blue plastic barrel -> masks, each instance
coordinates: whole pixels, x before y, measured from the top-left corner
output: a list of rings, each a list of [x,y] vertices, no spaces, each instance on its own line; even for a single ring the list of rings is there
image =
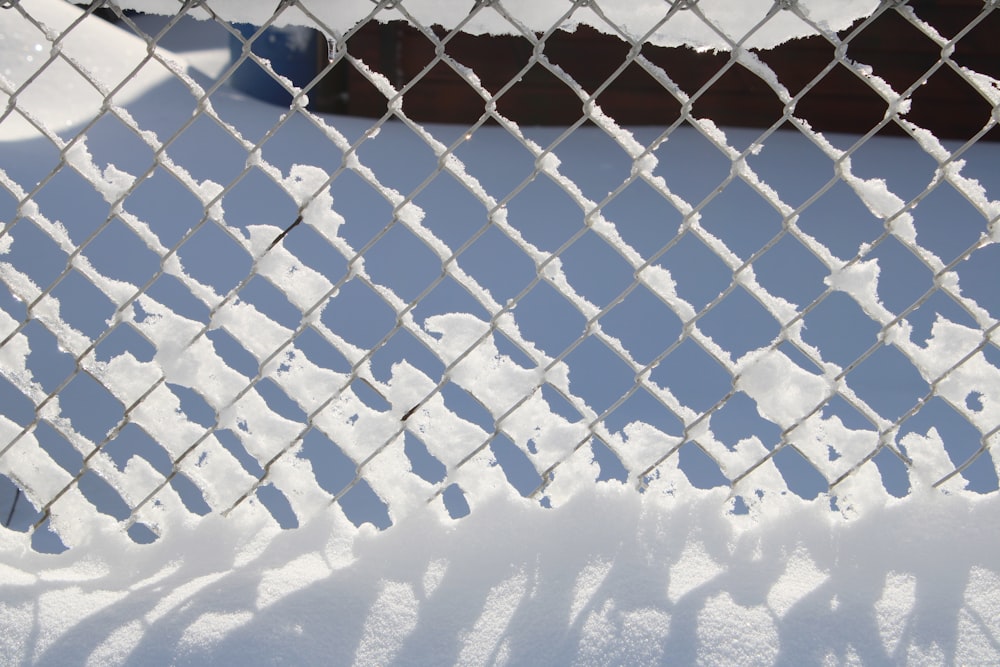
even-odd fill
[[[289,79],[298,87],[306,86],[318,73],[317,45],[321,34],[310,28],[298,26],[269,27],[250,45],[253,53],[269,61],[275,72]],[[248,59],[241,64],[229,81],[235,88],[256,98],[282,106],[289,106],[293,96],[264,69],[254,61]],[[230,35],[230,51],[234,62],[241,57],[244,45],[237,37]],[[248,24],[234,24],[234,28],[247,40],[257,32],[258,27]]]

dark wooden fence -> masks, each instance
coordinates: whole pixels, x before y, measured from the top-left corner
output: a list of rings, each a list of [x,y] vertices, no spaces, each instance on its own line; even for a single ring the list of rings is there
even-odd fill
[[[897,91],[904,91],[937,65],[927,82],[913,93],[911,111],[904,117],[944,138],[969,138],[984,127],[995,110],[989,101],[967,84],[942,58],[941,49],[896,11],[890,9],[850,41],[847,57],[870,66]],[[820,131],[864,133],[882,120],[888,104],[854,73],[838,62],[798,103],[794,113]],[[735,62],[694,102],[693,113],[724,125],[768,127],[782,117],[782,104],[768,84]],[[370,24],[351,37],[348,51],[388,77],[397,87],[409,82],[434,59],[434,46],[422,34],[402,23]],[[580,98],[545,68],[536,64],[497,103],[500,113],[522,124],[568,125],[584,116]],[[557,32],[546,41],[544,54],[590,91],[597,90],[626,57],[628,45],[616,38],[582,27],[573,33]],[[405,95],[403,108],[409,117],[422,122],[474,123],[483,114],[484,102],[451,68],[440,62]],[[639,66],[633,63],[598,96],[599,105],[620,123],[668,125],[678,118],[682,104]],[[487,89],[495,93],[516,75],[531,58],[531,45],[520,37],[457,35],[448,42],[446,51],[460,63],[473,69]],[[793,95],[799,92],[835,60],[834,47],[823,36],[796,40],[757,55],[774,70]],[[386,99],[363,75],[348,66],[339,66],[311,96],[317,109],[366,116],[381,116],[386,110]],[[689,95],[698,90],[730,61],[728,53],[699,53],[687,48],[663,48],[646,44],[642,54],[662,68]],[[977,72],[1000,78],[1000,7],[960,39],[949,59]],[[983,0],[911,0],[909,7],[946,37],[952,38],[983,10]],[[882,133],[902,133],[893,122]],[[1000,139],[996,126],[985,139]]]

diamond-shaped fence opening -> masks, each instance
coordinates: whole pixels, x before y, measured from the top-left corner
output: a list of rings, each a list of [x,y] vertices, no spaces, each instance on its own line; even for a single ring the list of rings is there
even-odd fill
[[[21,55],[0,80],[6,104],[0,111],[0,516],[10,528],[35,530],[34,548],[56,552],[75,542],[57,518],[81,504],[120,523],[135,543],[153,542],[164,528],[151,509],[164,505],[201,515],[258,503],[285,529],[336,503],[349,522],[386,528],[423,501],[461,518],[497,492],[524,496],[549,507],[581,481],[676,490],[678,468],[694,489],[731,488],[735,512],[785,494],[840,503],[839,486],[861,470],[876,469],[886,496],[905,497],[918,483],[995,493],[1000,387],[996,296],[998,83],[995,2],[883,2],[867,17],[781,1],[754,17],[715,16],[696,2],[671,2],[636,17],[611,2],[568,2],[519,16],[498,0],[455,13],[401,2],[355,3],[333,15],[292,0],[236,18],[207,1],[181,3],[173,16],[149,17],[108,1],[79,9],[51,3],[1,3],[0,16]],[[54,111],[54,90],[72,100]]]

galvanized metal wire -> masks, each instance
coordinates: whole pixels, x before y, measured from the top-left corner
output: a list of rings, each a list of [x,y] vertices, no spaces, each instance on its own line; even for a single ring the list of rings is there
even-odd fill
[[[154,513],[179,475],[195,481],[211,510],[228,514],[269,485],[284,494],[299,522],[339,501],[362,483],[370,484],[392,514],[407,494],[399,480],[414,474],[400,453],[406,436],[426,440],[431,453],[443,447],[415,425],[483,346],[501,335],[535,366],[537,382],[500,411],[468,384],[462,391],[490,413],[493,426],[452,457],[441,480],[421,486],[429,503],[469,478],[466,468],[489,469],[497,439],[520,443],[528,403],[545,387],[583,415],[557,457],[525,451],[541,482],[525,495],[547,504],[554,480],[580,473],[566,463],[596,441],[622,461],[632,461],[606,420],[639,392],[683,425],[650,459],[626,466],[628,482],[645,490],[685,447],[696,447],[721,470],[734,498],[754,489],[759,472],[784,451],[793,451],[827,478],[829,495],[886,452],[911,471],[920,464],[899,443],[900,428],[934,398],[943,400],[980,435],[976,451],[933,481],[939,487],[997,452],[1000,424],[979,422],[940,389],[946,383],[960,381],[987,348],[1000,349],[999,314],[961,292],[954,270],[997,239],[998,213],[983,202],[997,196],[997,184],[987,184],[984,197],[974,197],[960,174],[963,157],[998,124],[997,93],[988,77],[961,66],[951,56],[959,40],[998,9],[992,0],[954,37],[944,38],[905,2],[884,1],[872,15],[839,35],[815,20],[799,2],[781,0],[738,40],[719,29],[698,2],[667,2],[660,20],[640,36],[615,23],[598,0],[566,2],[564,13],[542,34],[533,31],[500,0],[474,3],[466,19],[447,32],[423,25],[402,0],[373,2],[369,16],[345,33],[325,24],[303,2],[283,0],[249,38],[215,14],[211,0],[187,0],[155,36],[112,2],[92,3],[64,32],[54,33],[18,1],[0,4],[35,27],[49,44],[35,74],[9,90],[0,120],[25,120],[56,151],[51,170],[34,184],[16,181],[0,170],[0,189],[17,201],[13,216],[0,220],[0,243],[29,227],[57,242],[66,266],[49,284],[36,285],[12,264],[0,275],[5,287],[26,308],[0,336],[0,349],[19,350],[30,327],[42,326],[73,358],[73,370],[48,392],[25,371],[0,364],[0,374],[33,404],[33,417],[20,423],[0,409],[8,425],[0,438],[4,474],[38,509],[29,529],[38,529],[59,512],[102,512],[77,491],[82,478],[92,471],[114,488],[128,507],[123,528],[139,523],[160,530]],[[330,243],[348,270],[325,276],[330,286],[302,311],[296,327],[271,322],[286,332],[282,341],[257,358],[257,372],[219,406],[210,425],[177,417],[194,436],[182,447],[172,447],[166,474],[116,465],[104,450],[131,425],[158,441],[164,436],[157,412],[177,402],[175,382],[166,370],[144,376],[142,387],[98,362],[95,351],[119,329],[130,329],[161,354],[168,343],[137,324],[134,310],[158,280],[169,275],[208,309],[170,348],[184,355],[206,345],[209,332],[222,327],[238,338],[241,329],[230,316],[254,278],[275,282],[264,265],[301,229],[308,206],[349,173],[385,199],[393,216],[360,247]],[[797,242],[833,276],[858,268],[889,239],[902,245],[927,271],[932,284],[920,298],[882,320],[866,311],[880,331],[869,348],[827,379],[830,389],[748,465],[737,466],[732,452],[710,435],[712,418],[741,393],[742,372],[705,331],[703,320],[731,294],[743,289],[779,324],[780,333],[762,354],[791,348],[823,377],[831,362],[793,333],[839,289],[832,285],[791,315],[754,277],[755,264],[783,242]],[[936,164],[935,178],[920,192],[879,216],[884,229],[854,256],[836,261],[798,222],[801,215],[835,187],[858,184],[850,159],[890,125],[917,142]],[[296,457],[313,431],[336,443],[329,416],[361,391],[373,391],[387,401],[385,383],[372,375],[369,362],[397,336],[413,338],[444,367],[412,405],[387,411],[392,423],[352,459],[347,482],[331,494]],[[927,380],[929,390],[898,417],[886,417],[852,389],[852,370],[890,346],[919,368],[922,364],[896,343],[900,324],[935,295],[943,295],[978,324],[979,341],[957,360]],[[191,95],[194,112],[165,139],[147,131],[116,99],[133,77],[109,87],[59,47],[69,34],[101,6],[114,12],[121,28],[143,39],[148,48],[142,67],[164,67]],[[264,153],[288,123],[304,119],[326,138],[341,159],[265,246],[254,251],[218,209],[252,173],[264,173],[283,189]],[[113,118],[151,151],[152,163],[109,199],[107,217],[75,245],[34,201],[68,169],[104,189],[107,185],[79,165],[87,133],[105,118]],[[842,152],[796,114],[796,107],[834,68],[846,68],[888,106],[884,117]],[[930,77],[946,68],[993,104],[994,112],[979,132],[951,151],[905,118],[905,105]],[[698,101],[731,69],[747,70],[769,86],[784,106],[780,116],[743,150],[729,144],[711,121],[693,113]],[[941,49],[941,58],[905,90],[895,91],[866,64],[852,60],[851,43],[886,12],[897,13]],[[642,51],[647,39],[681,12],[698,17],[726,43],[731,56],[699,90],[684,90]],[[217,443],[231,413],[251,399],[259,406],[265,380],[277,384],[305,414],[283,442],[262,447],[253,456],[261,472],[252,475]],[[830,64],[800,89],[792,90],[744,43],[781,12],[790,12],[830,43]],[[449,53],[449,43],[479,12],[501,15],[531,52],[523,68],[500,89],[487,90],[475,73]],[[545,43],[580,11],[594,14],[630,49],[603,85],[590,90],[547,56]],[[581,116],[546,146],[540,145],[498,109],[498,101],[535,67],[547,72],[580,99]],[[898,224],[935,190],[952,186],[983,219],[980,238],[948,262],[898,231]],[[781,183],[767,183],[748,161],[774,133],[794,128],[831,159],[832,177],[798,206],[781,198]],[[420,73],[401,85],[388,81],[347,47],[352,36],[391,9],[417,31],[436,54]],[[633,65],[642,69],[681,105],[681,114],[642,145],[599,107],[600,97],[620,74]],[[699,222],[700,214],[734,183],[749,188],[781,217],[780,231],[747,257],[722,250],[718,239]],[[645,164],[681,128],[691,128],[732,164],[728,175],[699,201],[685,201]],[[293,86],[250,48],[294,8],[328,37],[330,61],[306,87]],[[482,116],[450,143],[438,138],[436,126],[412,120],[405,111],[405,99],[433,68],[444,65],[483,100]],[[244,46],[235,61],[206,89],[161,52],[158,41],[196,10]],[[593,125],[630,157],[631,175],[599,201],[585,196],[551,158],[583,125]],[[732,275],[729,285],[707,304],[688,312],[651,283],[656,263],[689,239],[714,252]],[[293,102],[257,141],[243,134],[212,102],[243,63],[254,63],[285,87]],[[305,108],[306,97],[338,65],[352,68],[386,96],[386,112],[354,141],[339,132],[335,120]],[[19,101],[55,62],[69,67],[105,99],[97,115],[65,137],[51,129]],[[554,250],[539,253],[507,219],[507,206],[540,178],[562,189],[580,209],[577,231]],[[682,334],[646,363],[604,329],[606,316],[638,289],[647,289],[682,322]],[[866,420],[876,444],[850,464],[834,469],[802,448],[798,428],[837,399]],[[403,228],[440,260],[440,274],[409,300],[365,272],[365,258],[380,241]],[[492,195],[470,173],[459,156],[476,132],[489,124],[502,128],[530,154],[534,166],[510,192]],[[650,188],[682,216],[677,234],[661,247],[631,247],[605,221],[605,213],[636,182]],[[424,299],[447,280],[461,284],[489,318],[458,354],[449,357],[413,314]],[[389,122],[404,125],[435,155],[436,165],[410,192],[396,193],[376,171],[365,168],[364,150]],[[132,197],[157,173],[167,173],[198,197],[204,214],[175,242],[162,240],[131,211]],[[248,154],[243,170],[211,192],[170,156],[175,145],[198,123],[208,121]],[[324,308],[349,284],[361,285],[394,312],[394,326],[361,354],[317,319]],[[561,270],[560,259],[585,236],[600,238],[630,269],[634,280],[609,302],[594,306]],[[451,248],[410,211],[420,196],[441,179],[455,179],[483,207],[483,223],[463,242]],[[204,229],[213,229],[251,255],[251,268],[217,299],[179,266],[179,251]],[[694,410],[652,377],[654,369],[692,343],[730,377],[730,389],[706,410]],[[635,378],[631,388],[602,410],[551,378],[572,362],[574,350],[599,343]],[[540,285],[553,288],[585,321],[558,353],[546,356],[517,330],[517,306]],[[465,268],[469,249],[487,234],[500,233],[535,265],[519,293],[502,303]],[[144,284],[114,284],[86,259],[93,244],[119,220],[159,258]],[[282,380],[281,367],[307,330],[351,362],[338,384],[303,393],[302,385]],[[86,437],[63,412],[65,389],[79,377],[91,378],[122,403],[115,425],[101,438]],[[59,313],[56,289],[74,274],[81,274],[116,305],[105,330],[94,338],[76,331]],[[77,470],[61,470],[34,434],[44,424],[83,457]],[[202,376],[189,388],[206,398],[213,391]]]

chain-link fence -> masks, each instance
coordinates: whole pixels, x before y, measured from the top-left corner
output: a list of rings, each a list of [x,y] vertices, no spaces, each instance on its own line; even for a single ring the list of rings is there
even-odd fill
[[[299,0],[286,1],[242,26],[212,1],[184,2],[169,17],[151,17],[102,1],[77,9],[55,1],[3,2],[4,108],[0,118],[0,466],[6,526],[76,542],[94,516],[109,515],[140,542],[157,538],[171,513],[227,513],[244,503],[262,503],[283,526],[293,526],[336,504],[354,521],[386,526],[427,501],[458,518],[495,493],[517,492],[546,506],[564,502],[583,486],[618,480],[647,493],[723,487],[732,512],[766,512],[786,498],[822,499],[840,512],[858,511],[874,495],[903,497],[920,487],[995,492],[1000,401],[998,261],[1000,72],[990,54],[1000,15],[996,2],[882,2],[843,30],[802,2],[781,0],[733,23],[707,2],[648,3],[632,14],[606,2],[563,2],[542,31],[506,1],[477,2],[435,27],[405,0],[365,4],[365,15],[346,29]],[[278,108],[245,94],[268,86],[288,100]],[[774,34],[808,35],[771,50],[750,50]],[[480,22],[502,25],[507,36],[470,36]],[[947,26],[925,20],[937,11]]]

